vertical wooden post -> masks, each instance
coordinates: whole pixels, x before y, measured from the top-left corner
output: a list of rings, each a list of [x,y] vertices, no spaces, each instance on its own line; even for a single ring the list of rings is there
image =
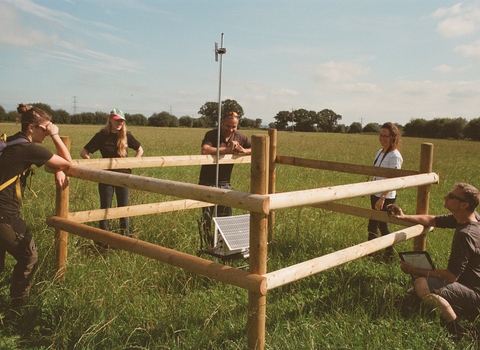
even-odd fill
[[[432,172],[433,162],[433,153],[434,145],[431,143],[422,143],[421,147],[420,164],[420,173],[427,173]],[[425,185],[423,186],[419,186],[417,192],[417,203],[416,214],[428,214],[429,203],[430,197],[430,191],[431,185]],[[424,251],[426,247],[426,235],[424,234],[414,238],[414,244],[413,251]]]
[[[268,216],[269,215],[251,212],[250,217],[250,240],[249,271],[255,274],[265,274],[267,270]],[[252,135],[252,142],[251,173],[251,193],[258,194],[267,194],[268,188],[268,169],[269,165],[268,158],[268,135]],[[259,293],[249,291],[248,318],[248,349],[263,350],[265,345],[266,305],[266,296]]]
[[[67,253],[67,247],[68,233],[62,230],[56,228],[55,231],[55,266],[57,274],[56,276],[57,280],[64,280],[65,276],[65,272]],[[63,218],[67,218],[68,214],[69,206],[69,186],[62,190],[56,187],[56,210],[55,215]],[[64,143],[70,152],[71,142],[70,137],[62,137],[61,138]]]
[[[271,127],[268,131],[270,141],[269,148],[269,170],[268,177],[269,175],[268,184],[268,193],[273,195],[276,191],[276,162],[277,140],[277,130]],[[274,238],[275,215],[275,211],[269,212],[268,223],[268,241],[271,242]]]

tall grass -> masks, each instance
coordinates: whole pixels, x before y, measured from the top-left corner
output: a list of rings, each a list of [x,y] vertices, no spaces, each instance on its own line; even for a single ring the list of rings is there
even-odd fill
[[[69,234],[66,281],[55,282],[53,230],[45,225],[45,218],[54,213],[54,185],[51,175],[40,169],[34,177],[33,187],[39,198],[27,193],[22,212],[36,240],[40,257],[29,301],[23,308],[13,310],[9,306],[8,292],[14,259],[7,255],[6,270],[0,277],[0,349],[245,349],[247,342],[247,291],[120,250],[111,250],[103,254],[98,253],[90,241]],[[396,263],[386,264],[372,258],[363,258],[271,291],[267,294],[266,349],[476,349],[479,341],[469,336],[458,344],[453,343],[438,323],[437,314],[403,297],[403,292],[411,286],[411,279],[400,271]],[[362,242],[366,239],[367,220],[311,208],[298,208],[277,212],[275,238],[270,242],[268,267],[271,271]],[[434,142],[434,171],[440,174],[440,184],[432,186],[430,213],[443,213],[443,196],[459,180],[478,185],[478,171],[474,165],[480,150],[480,143],[476,142],[404,138],[402,149],[405,169],[418,169],[421,142]],[[371,165],[375,153],[380,147],[376,135],[355,135],[279,132],[278,137],[278,154]],[[132,232],[140,239],[195,255],[199,247],[197,228],[199,209],[131,218]],[[138,127],[130,127],[131,132],[141,141],[147,156],[197,154],[205,130]],[[366,177],[279,165],[277,169],[278,191],[312,188],[365,181]],[[71,178],[70,211],[98,209],[99,201],[96,184]],[[133,170],[135,174],[194,183],[198,182],[199,166]],[[437,230],[427,238],[427,247],[438,267],[446,266],[452,234],[452,230]],[[81,149],[97,130],[98,126],[68,126],[61,126],[61,135],[71,135],[73,157],[77,158]],[[231,183],[236,190],[249,191],[249,165],[236,165]],[[172,199],[166,196],[132,190],[131,205]],[[415,212],[415,189],[400,190],[398,202],[407,212]],[[367,197],[350,200],[354,204],[369,208]],[[412,242],[403,242],[394,247],[398,251],[412,249]],[[1,124],[2,132],[13,133],[19,126]],[[265,131],[244,131],[249,136]],[[51,141],[47,140],[45,146],[53,149]],[[113,230],[119,225],[112,219]]]

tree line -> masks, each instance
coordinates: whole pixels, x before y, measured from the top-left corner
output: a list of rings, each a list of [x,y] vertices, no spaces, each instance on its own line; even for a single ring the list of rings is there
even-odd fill
[[[324,109],[319,112],[303,109],[288,111],[280,111],[274,116],[275,122],[269,123],[268,128],[275,128],[280,131],[324,132],[341,133],[378,133],[382,124],[370,123],[364,126],[358,122],[354,122],[348,126],[339,122],[343,117],[329,109]],[[463,139],[480,140],[480,117],[469,121],[464,118],[458,118],[439,118],[431,120],[427,120],[420,118],[412,119],[404,125],[396,124],[402,132],[402,136],[445,139]],[[199,118],[195,118],[188,116],[177,117],[165,111],[158,113],[154,113],[148,118],[141,114],[131,114],[125,113],[126,120],[129,125],[164,127],[212,128],[217,126],[218,116],[218,102],[207,102],[198,110]],[[54,110],[48,104],[40,103],[30,103],[40,108],[51,115],[56,124],[94,124],[105,125],[110,112],[87,112],[71,115],[63,109]],[[239,127],[245,129],[258,129],[263,128],[262,119],[251,119],[244,117],[244,110],[236,100],[228,99],[221,102],[221,115],[234,110],[239,116]],[[0,105],[0,122],[15,122],[19,114],[15,111],[6,112],[4,108]]]
[[[170,113],[165,111],[158,113],[154,113],[148,118],[141,114],[133,114],[125,113],[126,123],[130,125],[161,127],[182,127],[203,128],[216,127],[218,118],[218,102],[207,102],[198,110],[199,118],[193,118],[189,116],[183,116],[178,118]],[[109,116],[109,112],[98,111],[96,112],[84,112],[72,115],[62,109],[55,110],[45,103],[29,103],[32,105],[40,108],[52,116],[53,122],[57,124],[92,124],[105,125]],[[221,103],[221,111],[222,115],[230,111],[234,111],[238,113],[239,117],[239,126],[243,128],[258,129],[262,127],[262,120],[245,118],[243,108],[234,100],[227,99]],[[19,116],[16,111],[6,112],[4,108],[0,105],[0,122],[15,122]]]

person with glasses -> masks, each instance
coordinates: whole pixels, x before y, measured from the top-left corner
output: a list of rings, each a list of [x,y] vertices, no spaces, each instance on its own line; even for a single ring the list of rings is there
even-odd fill
[[[403,159],[399,149],[400,145],[400,132],[395,124],[389,122],[382,124],[379,135],[379,141],[382,147],[376,154],[374,161],[374,166],[388,168],[401,169]],[[386,192],[374,194],[370,196],[371,208],[375,210],[386,211],[387,205],[395,203],[397,195],[395,191],[386,191]],[[391,233],[386,222],[370,219],[368,223],[368,240],[372,240],[378,237],[378,230],[382,236]],[[385,249],[384,258],[386,262],[392,262],[394,255],[394,251],[392,246]],[[384,179],[383,177],[374,176],[372,181]]]
[[[68,179],[63,172],[71,166],[72,160],[69,152],[59,135],[59,128],[51,122],[52,117],[40,108],[22,103],[17,108],[21,125],[21,131],[11,136],[6,139],[6,146],[1,153],[0,160],[0,183],[1,187],[0,198],[0,273],[4,267],[5,252],[11,254],[17,262],[13,270],[10,288],[11,306],[16,307],[21,306],[29,296],[30,284],[38,258],[34,239],[20,213],[23,197],[29,174],[33,172],[32,165],[39,167],[46,165],[55,171],[55,180],[57,187],[63,190],[68,186]],[[46,148],[37,145],[44,142],[46,137],[50,137],[56,149],[56,155]]]
[[[452,191],[444,197],[444,207],[449,210],[450,214],[437,216],[431,215],[405,215],[400,207],[391,204],[388,208],[394,217],[420,225],[442,228],[455,228],[447,269],[419,269],[406,262],[400,261],[400,268],[405,273],[418,276],[414,282],[414,293],[428,305],[439,308],[441,323],[457,342],[465,335],[466,330],[459,321],[459,316],[473,322],[479,314],[480,304],[480,216],[476,211],[480,201],[480,191],[470,184],[462,183],[456,183]]]
[[[83,159],[90,159],[90,155],[99,149],[103,158],[109,158],[128,157],[128,148],[135,150],[135,157],[141,157],[143,153],[143,149],[139,141],[127,130],[124,112],[118,108],[114,108],[110,113],[105,127],[95,134],[83,149],[80,154]],[[111,208],[114,193],[115,193],[118,207],[128,206],[130,190],[129,188],[100,183],[99,182],[98,187],[100,198],[100,203],[101,209]],[[122,234],[130,237],[129,218],[120,218],[120,229]],[[100,220],[99,227],[104,230],[109,230],[109,220]],[[129,174],[133,173],[131,169],[115,169],[111,171]],[[97,243],[100,248],[104,249],[108,246]]]

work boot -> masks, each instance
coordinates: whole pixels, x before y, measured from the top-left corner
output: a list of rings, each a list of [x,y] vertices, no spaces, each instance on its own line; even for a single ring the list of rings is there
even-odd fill
[[[440,323],[447,331],[453,338],[454,342],[459,342],[467,332],[467,329],[460,324],[457,317],[457,319],[456,319],[452,321],[445,321],[441,319]]]

